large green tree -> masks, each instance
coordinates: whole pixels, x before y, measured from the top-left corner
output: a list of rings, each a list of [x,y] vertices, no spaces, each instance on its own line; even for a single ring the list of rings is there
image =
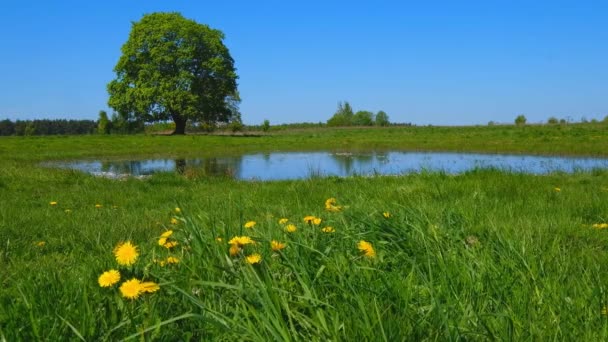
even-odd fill
[[[175,122],[175,134],[184,134],[187,120],[210,123],[227,122],[238,116],[238,106],[237,77],[233,60],[223,42],[224,36],[222,32],[184,17],[178,13],[151,13],[143,16],[139,22],[133,23],[128,40],[122,47],[122,54],[115,68],[116,78],[108,84],[109,99],[108,104],[126,120],[142,120],[148,122],[170,120]]]

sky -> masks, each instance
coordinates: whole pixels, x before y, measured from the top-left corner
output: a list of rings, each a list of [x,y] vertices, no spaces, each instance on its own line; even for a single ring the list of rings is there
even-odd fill
[[[164,11],[175,12],[224,32],[226,45],[236,63],[243,121],[247,124],[259,124],[267,118],[271,124],[326,121],[335,111],[339,101],[349,101],[355,110],[385,111],[392,122],[407,122],[419,125],[461,125],[512,122],[517,115],[524,114],[530,122],[541,122],[552,116],[577,121],[604,118],[608,113],[608,2],[604,1],[329,1],[154,1],[59,1],[2,0],[0,4],[0,32],[4,33],[0,45],[0,119],[97,119],[99,110],[110,111],[106,86],[115,76],[113,69],[120,56],[120,48],[127,40],[132,24],[147,13]]]

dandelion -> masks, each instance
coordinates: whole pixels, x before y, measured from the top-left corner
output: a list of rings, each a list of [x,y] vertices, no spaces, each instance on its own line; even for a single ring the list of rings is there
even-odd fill
[[[123,297],[130,299],[137,299],[142,292],[142,285],[141,283],[138,279],[134,278],[133,279],[126,281],[121,285],[119,289]]]
[[[177,258],[172,256],[170,256],[166,259],[166,263],[169,264],[177,264],[181,261]]]
[[[251,255],[250,255],[246,257],[246,261],[250,264],[258,264],[260,263],[262,258],[260,254],[256,253]]]
[[[170,223],[174,225],[176,225],[180,222],[175,218],[171,218]]]
[[[296,231],[297,229],[297,228],[294,224],[290,224],[285,227],[285,231],[290,232],[288,233],[292,233]]]
[[[358,249],[362,252],[363,252],[366,257],[370,258],[374,258],[376,255],[376,253],[371,243],[364,240],[360,240],[358,244]]]
[[[342,206],[336,205],[336,201],[337,202],[335,198],[330,198],[325,201],[325,209],[330,212],[338,212],[342,210]]]
[[[322,232],[327,233],[334,233],[335,231],[335,229],[333,227],[329,226],[322,228]]]
[[[167,242],[167,238],[165,237],[161,237],[160,239],[159,237],[158,243],[160,246],[164,246]]]
[[[143,282],[141,283],[140,284],[140,291],[143,292],[148,293],[152,293],[157,291],[161,288],[160,287],[157,283],[153,282]]]
[[[272,240],[271,243],[271,249],[274,251],[279,251],[285,248],[286,246],[286,244],[275,240]]]
[[[171,242],[167,242],[162,246],[168,249],[170,249],[178,245],[179,243],[176,241],[169,241]]]
[[[171,236],[173,234],[173,230],[168,230],[164,232],[161,235],[161,237],[167,238]]]
[[[319,224],[323,221],[322,220],[321,218],[316,218],[314,219],[313,219],[312,223],[315,225],[321,225]]]
[[[174,210],[174,211],[176,214],[180,214],[181,213],[181,209],[178,207],[177,206]]]
[[[592,227],[596,229],[604,229],[608,228],[608,223],[595,223],[597,224],[593,224]]]
[[[98,281],[100,287],[110,287],[114,285],[119,282],[120,278],[120,274],[118,270],[111,269],[111,270],[104,272],[99,276]]]
[[[100,204],[95,204],[95,208],[101,208],[104,206]]]
[[[317,218],[314,216],[307,216],[303,218],[303,221],[308,224],[310,224]]]
[[[221,237],[216,237],[215,240],[219,243],[223,242],[223,238]]]
[[[288,222],[288,219],[286,218],[282,218],[278,220],[279,224],[284,225]]]
[[[56,201],[51,201],[49,204],[52,206],[55,206],[59,203]]]
[[[230,256],[236,256],[241,250],[241,249],[238,245],[234,244],[230,246],[229,252]]]
[[[561,188],[557,187],[556,188],[555,186],[554,191],[559,192],[561,192]]]
[[[256,222],[254,221],[249,221],[245,223],[244,227],[249,229],[253,228],[256,224]]]
[[[43,247],[47,244],[46,243],[45,241],[40,241],[36,243],[36,246],[39,247]]]
[[[235,236],[237,237],[233,237],[228,243],[231,245],[235,245],[239,247],[249,244],[253,244],[254,242],[250,237],[246,236]]]
[[[139,255],[137,247],[133,245],[130,241],[128,241],[118,245],[114,250],[114,253],[116,260],[119,265],[128,266],[134,264],[137,259]]]
[[[384,218],[388,219],[392,217],[391,213],[389,212],[383,212],[383,214],[382,214]]]

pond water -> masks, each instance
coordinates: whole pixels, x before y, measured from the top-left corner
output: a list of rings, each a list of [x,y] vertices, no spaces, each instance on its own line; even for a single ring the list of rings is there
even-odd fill
[[[492,154],[429,152],[394,152],[347,153],[319,152],[281,152],[246,154],[238,156],[176,159],[119,160],[109,161],[95,160],[55,163],[50,166],[79,170],[104,177],[117,178],[128,176],[145,176],[160,172],[194,173],[211,176],[226,176],[238,179],[277,180],[309,178],[315,176],[394,175],[425,171],[437,171],[455,174],[474,169],[489,168],[535,174],[542,174],[557,171],[569,172],[608,168],[608,159]]]

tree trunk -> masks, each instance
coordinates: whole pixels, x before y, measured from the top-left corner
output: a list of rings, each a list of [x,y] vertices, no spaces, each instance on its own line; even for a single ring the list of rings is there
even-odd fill
[[[178,115],[174,115],[173,118],[175,125],[175,129],[173,133],[171,134],[176,135],[184,135],[185,133],[187,119],[184,118]]]

